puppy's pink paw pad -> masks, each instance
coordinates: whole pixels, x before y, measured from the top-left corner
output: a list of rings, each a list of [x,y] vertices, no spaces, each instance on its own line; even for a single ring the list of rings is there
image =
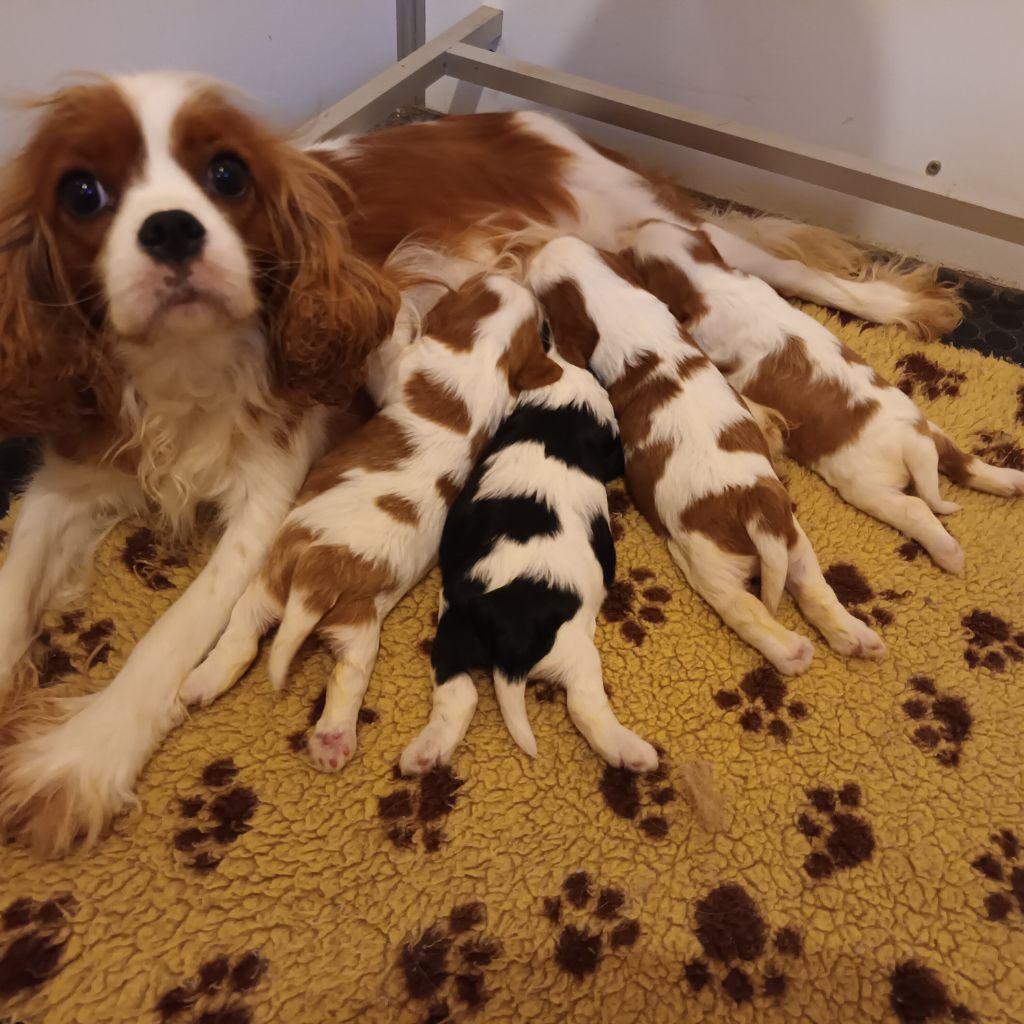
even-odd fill
[[[309,739],[309,752],[315,766],[326,771],[335,770],[343,766],[356,750],[356,737],[352,730],[317,732]]]

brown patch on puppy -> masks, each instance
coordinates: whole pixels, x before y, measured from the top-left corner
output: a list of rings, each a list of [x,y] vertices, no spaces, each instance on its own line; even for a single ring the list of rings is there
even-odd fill
[[[931,431],[931,436],[934,442],[938,453],[940,470],[955,483],[962,486],[968,486],[973,475],[970,469],[972,458],[960,450],[945,434],[935,431]]]
[[[438,478],[435,482],[435,488],[448,508],[451,508],[453,504],[460,492],[460,487],[450,475],[445,475]]]
[[[732,486],[717,494],[708,496],[693,503],[681,513],[680,522],[685,530],[699,532],[710,538],[723,550],[740,555],[756,555],[757,551],[749,535],[750,528],[755,525],[765,532],[785,539],[787,546],[792,546],[797,540],[789,496],[778,480],[767,477],[759,477],[756,483],[749,487]]]
[[[485,318],[494,314],[501,306],[499,295],[487,288],[482,279],[467,284],[457,291],[446,293],[426,316],[423,325],[424,334],[437,339],[453,350],[464,352],[472,349],[478,324]]]
[[[377,615],[375,601],[376,597],[394,587],[394,577],[386,563],[368,559],[344,547],[318,545],[309,549],[301,556],[293,577],[293,585],[301,591],[304,603],[310,611],[324,615],[319,628],[357,624],[372,621]]]
[[[582,292],[574,281],[566,279],[558,282],[544,290],[538,297],[546,316],[556,348],[563,359],[579,367],[587,368],[600,339],[598,329],[589,315]]]
[[[744,418],[735,422],[723,430],[717,440],[718,447],[722,450],[728,452],[744,451],[762,454],[768,457],[769,453],[768,447],[763,433],[759,426],[751,419]]]
[[[625,474],[631,497],[637,508],[658,535],[665,536],[668,532],[657,510],[655,499],[655,487],[664,474],[666,464],[673,451],[671,444],[662,441],[635,449],[627,454]]]
[[[398,522],[415,526],[419,521],[419,515],[417,507],[414,503],[396,494],[391,493],[376,497],[375,504],[385,513]]]
[[[744,393],[758,403],[779,410],[790,424],[787,439],[788,448],[798,460],[812,466],[822,458],[855,441],[866,423],[878,408],[877,400],[857,401],[840,381],[825,376],[815,379],[813,365],[808,357],[805,344],[800,338],[790,337],[785,346],[762,361],[755,375],[744,388]]]
[[[724,269],[726,268],[726,264],[706,233],[702,230],[693,230],[688,233],[690,238],[689,253],[696,262],[713,264]]]
[[[387,414],[379,414],[353,433],[334,449],[319,460],[309,473],[296,502],[301,504],[335,486],[352,469],[362,469],[368,472],[379,472],[394,469],[413,454],[413,447],[403,427]]]
[[[409,408],[418,415],[458,433],[467,434],[471,424],[470,413],[463,399],[446,385],[432,378],[423,371],[419,371],[406,382],[404,391]]]
[[[672,314],[681,325],[689,325],[700,319],[707,311],[702,295],[694,286],[689,276],[673,263],[653,257],[644,257],[628,249],[623,255],[636,267],[644,288],[666,305]]]
[[[283,606],[291,588],[292,577],[296,563],[302,552],[315,543],[317,537],[309,528],[293,523],[286,523],[276,537],[271,548],[261,573],[263,584],[275,600]]]

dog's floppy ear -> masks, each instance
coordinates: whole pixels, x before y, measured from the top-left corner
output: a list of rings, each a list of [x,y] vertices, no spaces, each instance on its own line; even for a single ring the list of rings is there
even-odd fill
[[[551,385],[560,380],[562,375],[562,368],[546,354],[537,321],[531,318],[520,325],[511,339],[507,353],[504,358],[510,386],[514,392],[528,391]]]
[[[102,339],[96,338],[76,306],[71,289],[64,276],[58,250],[45,224],[31,210],[31,196],[8,191],[0,200],[0,421],[0,436],[51,436],[78,431],[85,418],[97,415],[98,391],[110,392],[112,388],[101,388]]]
[[[267,303],[267,331],[280,384],[327,405],[346,405],[363,381],[365,361],[370,352],[392,332],[399,305],[399,291],[381,272],[353,252],[338,198],[347,196],[347,187],[324,163],[291,146],[283,146],[280,193],[270,211],[275,252],[271,254],[273,284]]]

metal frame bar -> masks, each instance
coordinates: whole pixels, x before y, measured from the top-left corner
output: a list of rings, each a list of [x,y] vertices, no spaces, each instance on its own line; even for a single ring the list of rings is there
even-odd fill
[[[426,43],[425,0],[396,0],[397,60],[401,61]],[[417,106],[422,106],[425,101],[425,93],[419,92],[411,97],[409,102]]]
[[[368,128],[444,75],[704,152],[1009,242],[1024,245],[1024,211],[995,208],[973,196],[943,192],[922,175],[915,175],[846,153],[736,123],[719,121],[692,109],[487,51],[500,38],[502,13],[494,8],[482,7],[310,122],[302,137],[308,141]],[[412,40],[417,23],[422,28],[425,0],[396,0],[399,14],[399,51]]]

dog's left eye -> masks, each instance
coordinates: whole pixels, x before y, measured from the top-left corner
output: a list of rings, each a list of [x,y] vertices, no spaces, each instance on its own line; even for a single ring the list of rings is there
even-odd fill
[[[211,190],[222,196],[229,198],[237,198],[243,195],[247,189],[249,180],[248,170],[244,162],[238,157],[232,154],[220,154],[211,161],[208,170],[208,179]]]

